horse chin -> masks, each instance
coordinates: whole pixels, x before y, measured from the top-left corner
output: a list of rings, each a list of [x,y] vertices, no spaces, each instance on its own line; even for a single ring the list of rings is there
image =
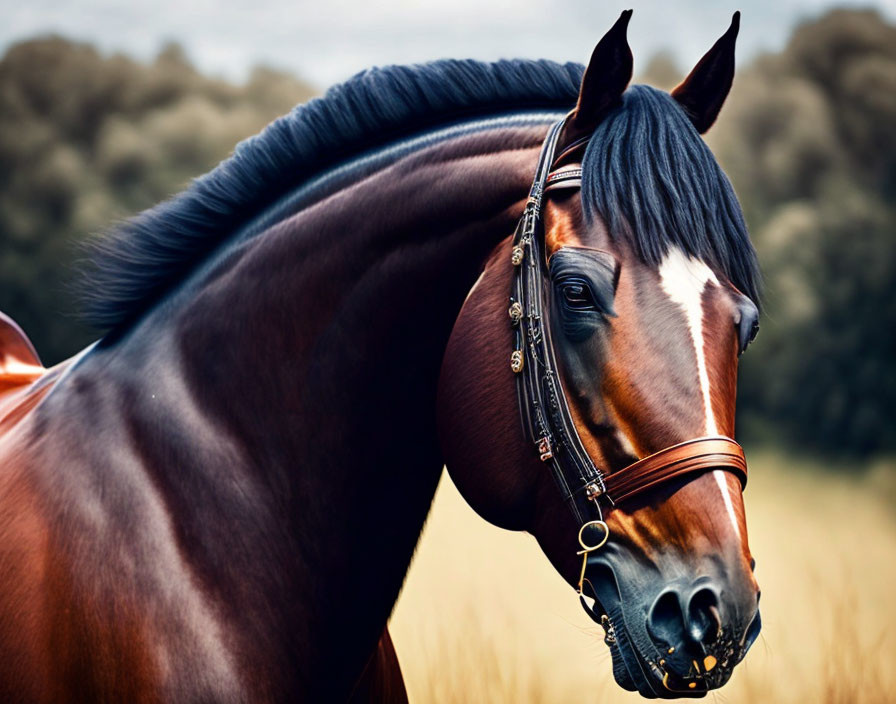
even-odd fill
[[[605,640],[611,652],[614,678],[619,686],[629,691],[636,691],[644,697],[667,699],[705,697],[708,692],[722,687],[730,678],[734,665],[741,661],[758,633],[759,625],[759,614],[741,643],[736,644],[733,637],[730,642],[730,662],[722,663],[711,673],[707,673],[697,682],[681,678],[672,670],[659,664],[662,660],[659,655],[648,655],[644,653],[656,653],[656,649],[648,645],[642,649],[636,643],[641,642],[648,643],[646,631],[639,635],[627,627],[623,610],[618,606],[605,611],[609,620],[609,626]]]
[[[642,653],[633,642],[633,636],[624,625],[624,618],[611,619],[611,623],[623,624],[619,627],[613,626],[614,642],[608,642],[612,658],[614,679],[620,687],[629,691],[637,691],[642,697],[650,699],[697,698],[705,696],[709,689],[690,690],[682,683],[680,684],[660,669],[656,662]]]
[[[652,699],[701,698],[711,690],[722,686],[730,677],[731,669],[719,667],[712,677],[703,678],[698,686],[690,687],[690,683],[680,678],[673,672],[659,664],[662,659],[650,641],[646,629],[629,626],[620,600],[608,599],[594,605],[607,616],[605,641],[611,652],[614,679],[625,690],[638,692],[642,697]],[[637,618],[634,612],[631,617]]]

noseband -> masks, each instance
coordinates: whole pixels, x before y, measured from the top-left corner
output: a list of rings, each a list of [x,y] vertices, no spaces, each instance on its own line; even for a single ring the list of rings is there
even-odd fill
[[[557,143],[565,121],[561,120],[551,127],[544,142],[525,210],[514,235],[512,254],[514,273],[509,312],[514,332],[514,350],[511,356],[511,367],[517,378],[517,394],[524,428],[529,440],[534,443],[541,460],[549,466],[557,484],[580,526],[579,539],[584,560],[577,590],[581,593],[589,554],[601,547],[609,537],[609,528],[603,520],[603,509],[610,509],[674,479],[717,469],[733,473],[745,487],[747,479],[747,468],[742,447],[732,439],[721,436],[697,438],[663,449],[613,473],[606,474],[596,467],[583,445],[572,418],[559,373],[547,315],[549,291],[542,206],[545,192],[557,188],[578,188],[581,184],[581,169],[569,168],[552,171]],[[598,621],[593,611],[586,606],[586,610]]]

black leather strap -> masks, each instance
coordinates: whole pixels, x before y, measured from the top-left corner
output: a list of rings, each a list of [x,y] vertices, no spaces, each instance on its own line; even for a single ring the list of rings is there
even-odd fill
[[[548,464],[559,488],[578,521],[584,523],[601,510],[591,498],[605,491],[602,474],[593,463],[583,445],[571,417],[559,374],[545,309],[548,292],[545,285],[546,263],[543,226],[541,214],[544,193],[548,184],[558,137],[565,122],[561,121],[551,127],[544,143],[527,205],[513,240],[512,262],[516,270],[510,312],[515,331],[515,348],[512,358],[512,367],[517,373],[517,388],[523,425],[529,440],[535,444],[541,459]]]

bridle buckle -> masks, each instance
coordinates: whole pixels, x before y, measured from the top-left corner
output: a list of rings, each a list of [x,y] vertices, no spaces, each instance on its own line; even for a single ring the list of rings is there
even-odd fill
[[[596,502],[605,492],[605,487],[601,484],[597,482],[590,482],[585,487],[585,492],[587,499]]]

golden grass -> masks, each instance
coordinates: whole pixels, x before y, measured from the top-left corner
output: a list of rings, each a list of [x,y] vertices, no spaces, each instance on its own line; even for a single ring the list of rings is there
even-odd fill
[[[709,697],[720,704],[747,702],[824,702],[830,704],[880,703],[896,701],[896,515],[892,504],[895,468],[882,465],[863,479],[817,471],[773,453],[752,452],[750,484],[746,496],[751,545],[757,560],[757,573],[762,589],[763,634],[728,685]],[[472,513],[446,475],[439,489],[436,501],[390,626],[413,703],[495,702],[576,702],[601,703],[641,701],[639,696],[622,691],[612,680],[608,653],[600,635],[530,536],[499,530]]]

